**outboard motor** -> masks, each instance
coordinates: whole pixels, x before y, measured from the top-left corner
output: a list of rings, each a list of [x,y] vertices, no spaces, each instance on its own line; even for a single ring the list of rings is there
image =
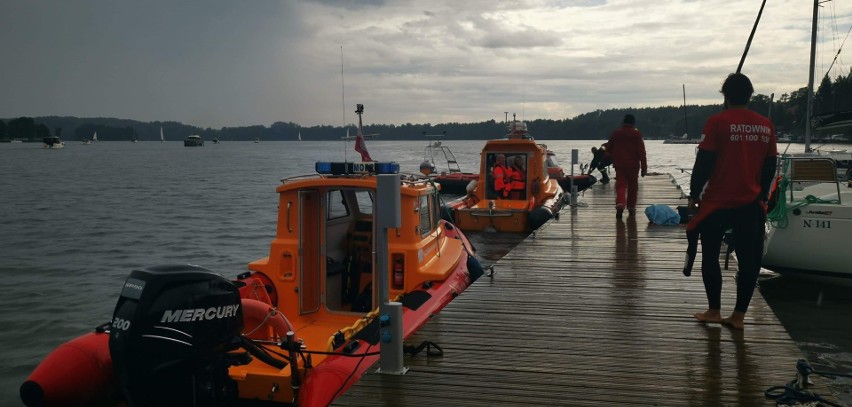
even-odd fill
[[[130,406],[224,406],[237,397],[237,385],[228,375],[228,367],[236,362],[226,353],[237,348],[243,327],[243,315],[237,286],[220,275],[202,267],[190,265],[172,265],[132,271],[125,283],[115,309],[110,329],[109,348],[119,386]]]

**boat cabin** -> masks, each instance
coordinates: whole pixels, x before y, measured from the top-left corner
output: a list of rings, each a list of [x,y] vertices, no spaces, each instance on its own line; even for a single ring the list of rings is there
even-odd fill
[[[275,300],[281,309],[298,310],[299,315],[314,313],[352,315],[365,313],[377,306],[374,246],[376,234],[376,174],[399,172],[397,163],[317,163],[318,176],[287,179],[277,189],[279,196],[278,230],[267,257],[251,263],[248,268],[266,275],[273,283]],[[423,179],[401,181],[401,227],[389,232],[388,287],[392,298],[430,280],[443,280],[456,264],[441,264],[446,259],[458,259],[457,252],[463,248],[445,238],[440,216],[440,201],[438,190]]]

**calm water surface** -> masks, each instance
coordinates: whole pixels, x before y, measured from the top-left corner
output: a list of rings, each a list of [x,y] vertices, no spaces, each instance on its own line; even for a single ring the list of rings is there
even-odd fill
[[[0,144],[0,308],[0,406],[19,406],[18,388],[39,361],[53,348],[109,320],[125,278],[132,269],[171,263],[195,263],[232,278],[247,269],[247,263],[266,255],[275,231],[277,200],[275,189],[281,178],[313,172],[314,161],[355,159],[351,143],[306,141],[302,142],[226,142],[185,149],[181,142],[102,142],[90,145],[71,142],[62,150],[44,150],[40,143]],[[781,279],[763,283],[760,290],[812,363],[848,372],[852,371],[852,319],[847,315],[852,301],[850,290],[832,289]],[[670,145],[648,140],[649,171],[673,174],[680,184],[687,186],[689,175],[679,169],[692,167],[696,145]],[[399,161],[404,172],[417,172],[427,143],[371,140],[368,145],[374,159]],[[477,236],[483,263],[492,264],[519,242],[520,237]],[[603,141],[541,141],[558,153],[565,170],[570,170],[570,149],[579,149],[581,163],[591,161],[590,149]],[[478,172],[479,153],[484,141],[448,141],[463,171]],[[789,151],[801,151],[804,147],[794,144]]]

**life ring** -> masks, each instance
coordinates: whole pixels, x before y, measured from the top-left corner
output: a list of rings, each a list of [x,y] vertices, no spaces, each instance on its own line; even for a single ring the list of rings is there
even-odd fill
[[[244,320],[244,335],[252,339],[277,341],[284,340],[288,331],[295,331],[291,324],[281,311],[271,305],[258,300],[243,298],[241,302]]]

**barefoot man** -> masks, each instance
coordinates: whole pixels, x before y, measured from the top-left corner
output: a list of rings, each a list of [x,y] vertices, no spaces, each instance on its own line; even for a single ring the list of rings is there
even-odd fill
[[[754,291],[762,259],[766,214],[766,204],[770,183],[775,172],[777,152],[775,130],[769,119],[745,108],[754,90],[749,78],[742,74],[736,73],[728,76],[722,87],[725,110],[709,118],[703,129],[703,139],[699,146],[691,177],[689,203],[693,210],[698,205],[698,211],[687,227],[688,234],[700,234],[702,253],[701,270],[708,303],[708,310],[693,314],[698,321],[706,323],[721,323],[736,329],[743,329],[745,315]],[[738,265],[737,288],[737,300],[732,314],[726,318],[721,317],[722,274],[719,261],[722,239],[727,229],[733,232]]]

